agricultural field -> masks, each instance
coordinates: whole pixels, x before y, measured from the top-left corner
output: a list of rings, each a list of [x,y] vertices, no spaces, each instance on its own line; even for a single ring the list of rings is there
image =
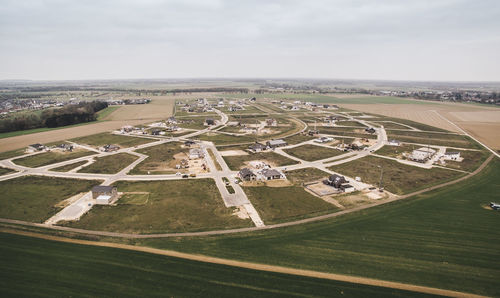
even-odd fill
[[[115,184],[120,192],[134,192],[149,193],[149,200],[142,205],[123,203],[118,200],[118,206],[96,206],[78,221],[65,223],[66,226],[95,230],[132,233],[154,233],[177,232],[226,229],[251,226],[251,221],[241,219],[234,215],[232,209],[225,207],[213,179],[194,179],[188,180],[133,182],[120,181]]]
[[[319,215],[333,212],[338,210],[338,208],[307,192],[303,188],[299,186],[271,187],[267,186],[250,186],[243,189],[265,223],[270,224],[290,221]]]
[[[178,142],[169,142],[166,143],[146,148],[137,150],[138,153],[148,155],[148,157],[131,170],[130,174],[136,175],[149,174],[169,174],[177,172],[175,165],[180,162],[176,160],[175,156],[181,156],[177,159],[183,159],[180,157],[187,157],[187,153],[189,152],[189,148],[183,148],[182,144]]]
[[[99,157],[96,157],[94,162],[88,166],[82,168],[77,172],[84,173],[109,174],[113,174],[117,173],[121,170],[129,165],[133,162],[139,158],[137,156],[125,153],[120,153],[116,154]]]
[[[0,217],[5,218],[22,220],[34,222],[43,222],[63,208],[54,206],[58,203],[68,198],[81,192],[88,192],[94,186],[101,183],[97,180],[84,180],[60,178],[37,176],[25,176],[9,180],[0,181],[0,188],[2,191],[0,194]]]
[[[500,160],[494,159],[483,171],[466,181],[410,198],[328,220],[280,229],[204,238],[160,239],[140,240],[141,244],[153,247],[274,265],[367,277],[442,288],[490,296],[500,296],[500,290],[497,285],[500,268],[495,260],[500,259],[500,230],[494,229],[500,222],[498,213],[486,207],[490,201],[495,201],[500,190]]]
[[[15,164],[27,167],[31,167],[34,168],[48,165],[66,161],[95,154],[95,152],[81,149],[76,149],[71,152],[50,151],[12,160]]]
[[[330,167],[329,169],[350,177],[361,177],[362,181],[378,186],[382,167],[383,173],[382,185],[388,191],[397,194],[404,194],[449,181],[463,176],[463,173],[445,169],[439,168],[426,169],[414,166],[406,165],[393,160],[372,156],[368,156],[350,162]]]
[[[230,169],[234,170],[238,170],[245,167],[247,162],[257,160],[259,160],[267,163],[274,167],[290,165],[299,163],[296,161],[281,155],[274,152],[260,152],[258,153],[251,153],[247,155],[233,156],[225,156],[223,157],[226,163]]]
[[[54,297],[73,297],[91,293],[94,296],[141,296],[148,297],[155,296],[184,297],[199,296],[201,291],[206,297],[241,297],[245,296],[274,297],[297,295],[331,296],[336,294],[351,297],[417,297],[424,296],[413,292],[320,279],[247,269],[120,249],[99,247],[52,241],[17,235],[0,233],[0,260],[3,266],[0,276],[0,294],[5,297],[16,296],[32,296],[35,292]],[[102,278],[102,272],[107,272],[108,278]],[[19,251],[24,252],[20,258]],[[38,281],[36,282],[19,282],[24,281]]]
[[[321,146],[313,145],[309,144],[305,144],[300,146],[288,149],[283,149],[283,151],[290,155],[300,159],[308,161],[312,161],[324,159],[340,155],[345,153],[345,152],[333,148],[329,148]]]
[[[84,144],[96,147],[100,147],[104,145],[111,144],[117,145],[121,147],[132,147],[148,143],[155,141],[156,140],[146,138],[134,137],[119,135],[112,134],[108,133],[102,133],[79,138],[72,139],[70,140],[74,142],[80,144]]]

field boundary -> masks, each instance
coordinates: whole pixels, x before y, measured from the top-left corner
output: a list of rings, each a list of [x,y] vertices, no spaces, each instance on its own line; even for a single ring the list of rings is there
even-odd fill
[[[396,282],[348,275],[322,272],[310,270],[300,269],[240,261],[207,256],[184,253],[170,250],[165,250],[148,247],[106,242],[102,242],[67,238],[44,234],[0,228],[0,232],[30,237],[52,241],[91,246],[122,249],[131,251],[147,253],[178,258],[195,261],[254,270],[293,275],[352,283],[380,287],[396,289],[427,294],[454,297],[486,297],[469,293],[443,289]]]
[[[490,155],[476,170],[455,180],[450,181],[404,195],[394,197],[384,201],[376,202],[372,204],[359,206],[354,208],[309,218],[288,222],[268,225],[261,227],[252,227],[232,229],[195,232],[172,233],[152,234],[131,234],[114,232],[98,231],[43,224],[11,219],[0,218],[0,223],[4,223],[42,228],[61,231],[72,232],[89,235],[113,237],[134,239],[157,238],[184,237],[190,237],[205,236],[229,234],[265,230],[291,226],[324,220],[382,205],[401,200],[460,182],[469,178],[481,172],[494,157],[494,155]]]

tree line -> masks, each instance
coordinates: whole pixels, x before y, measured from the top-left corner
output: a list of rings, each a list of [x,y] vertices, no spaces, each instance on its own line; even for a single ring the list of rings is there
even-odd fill
[[[97,120],[97,112],[107,107],[109,105],[105,102],[97,101],[85,102],[77,104],[72,104],[59,108],[55,108],[44,110],[41,114],[33,113],[20,114],[12,117],[0,120],[0,132],[10,132],[45,127],[52,128],[87,122],[89,122]]]

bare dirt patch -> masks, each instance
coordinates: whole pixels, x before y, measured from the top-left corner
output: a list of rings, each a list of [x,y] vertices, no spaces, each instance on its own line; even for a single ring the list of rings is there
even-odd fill
[[[229,150],[225,151],[220,151],[218,152],[222,155],[220,156],[234,156],[249,155],[248,152],[246,152],[242,150]]]

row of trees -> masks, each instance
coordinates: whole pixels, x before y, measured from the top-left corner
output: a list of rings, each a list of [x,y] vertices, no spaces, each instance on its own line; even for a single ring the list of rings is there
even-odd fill
[[[97,118],[97,112],[109,106],[106,102],[94,101],[93,102],[89,102],[67,105],[61,108],[56,108],[44,110],[41,114],[35,113],[28,113],[0,120],[0,132],[7,132],[38,128],[47,127],[52,128],[87,122],[95,121]]]

